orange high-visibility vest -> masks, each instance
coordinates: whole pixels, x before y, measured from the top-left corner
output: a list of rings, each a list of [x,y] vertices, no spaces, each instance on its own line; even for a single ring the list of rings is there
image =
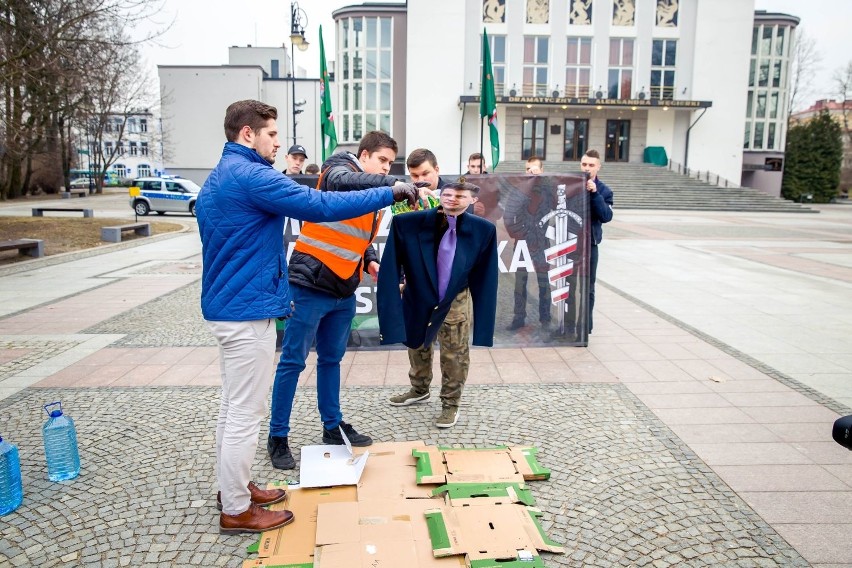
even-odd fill
[[[303,222],[300,235],[295,244],[294,250],[311,255],[321,262],[343,280],[347,280],[355,274],[360,272],[364,253],[377,234],[383,212],[379,211],[342,221],[317,223]]]

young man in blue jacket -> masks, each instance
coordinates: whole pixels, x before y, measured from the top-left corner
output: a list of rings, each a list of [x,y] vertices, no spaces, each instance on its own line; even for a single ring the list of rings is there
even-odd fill
[[[290,511],[269,511],[261,507],[282,501],[286,497],[282,490],[262,490],[250,482],[250,468],[256,451],[260,421],[264,415],[273,373],[276,334],[275,318],[290,316],[292,308],[283,240],[284,216],[317,222],[341,220],[379,210],[396,201],[416,202],[417,190],[411,183],[352,193],[325,193],[301,186],[273,168],[279,144],[276,108],[253,99],[233,103],[226,111],[224,126],[227,141],[221,159],[200,190],[196,207],[203,259],[201,306],[203,315],[219,345],[222,389],[216,436],[217,476],[221,509],[219,524],[221,533],[260,532],[288,524],[294,519]]]
[[[610,222],[613,217],[613,191],[603,182],[598,177],[598,173],[601,168],[600,154],[596,149],[590,149],[582,156],[580,165],[582,171],[588,175],[586,187],[589,198],[589,209],[591,230],[590,247],[589,298],[587,326],[588,333],[592,333],[593,321],[593,310],[595,302],[595,286],[598,261],[598,246],[602,240],[603,236],[602,224]],[[575,309],[574,294],[572,290],[568,303],[568,318],[574,317]]]

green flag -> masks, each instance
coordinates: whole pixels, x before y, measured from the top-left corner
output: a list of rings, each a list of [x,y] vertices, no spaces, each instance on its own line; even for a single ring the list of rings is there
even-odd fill
[[[320,90],[320,117],[322,141],[322,155],[323,161],[332,154],[337,145],[337,139],[331,102],[331,97],[329,85],[329,74],[327,70],[326,60],[322,35],[322,25],[319,29],[320,57],[320,73],[321,77]]]
[[[493,168],[496,168],[499,162],[499,144],[496,101],[494,82],[489,43],[488,44],[487,32],[483,31],[483,42],[482,46],[483,62],[481,83],[480,114],[481,118],[487,118],[489,126]]]

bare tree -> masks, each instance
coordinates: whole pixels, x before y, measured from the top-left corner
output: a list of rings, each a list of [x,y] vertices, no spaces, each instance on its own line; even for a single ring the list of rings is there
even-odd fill
[[[822,55],[817,48],[816,40],[805,32],[804,28],[799,28],[796,33],[796,39],[793,50],[792,58],[790,88],[790,97],[788,111],[788,120],[792,113],[806,108],[807,104],[814,92],[814,79],[822,61]]]
[[[134,41],[124,31],[139,21],[157,13],[164,0],[0,0],[0,199],[20,196],[28,191],[35,158],[50,153],[60,155],[66,178],[70,159],[73,120],[86,100],[84,89],[88,80],[102,60],[92,56],[110,52],[117,46],[133,52],[140,41],[147,41],[159,32]],[[128,69],[126,73],[135,73],[136,69]]]

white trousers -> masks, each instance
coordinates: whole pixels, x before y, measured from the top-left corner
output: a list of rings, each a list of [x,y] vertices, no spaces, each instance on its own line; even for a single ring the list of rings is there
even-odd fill
[[[222,383],[221,400],[216,436],[217,476],[224,514],[235,515],[246,511],[250,505],[250,494],[248,488],[250,478],[250,468],[256,453],[260,424],[268,409],[268,399],[274,371],[276,327],[273,319],[251,321],[207,321],[208,326],[218,342]]]

